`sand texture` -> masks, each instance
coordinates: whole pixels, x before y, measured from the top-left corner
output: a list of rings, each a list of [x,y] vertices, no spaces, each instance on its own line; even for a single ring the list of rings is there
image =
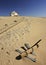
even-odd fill
[[[46,18],[39,18],[33,17],[19,16],[14,17],[10,16],[5,16],[7,17],[2,16],[1,18],[0,16],[0,65],[46,65]],[[39,48],[35,47],[34,46],[34,51],[36,55],[35,58],[36,58],[36,62],[34,62],[29,59],[25,57],[20,60],[16,60],[16,56],[17,56],[20,54],[14,50],[19,49],[23,52],[24,50],[19,47],[24,46],[25,43],[27,43],[31,46],[30,47],[38,41],[39,39],[43,39],[42,40],[39,44]],[[31,56],[31,55],[32,54],[28,55]],[[32,57],[34,57],[33,55]]]

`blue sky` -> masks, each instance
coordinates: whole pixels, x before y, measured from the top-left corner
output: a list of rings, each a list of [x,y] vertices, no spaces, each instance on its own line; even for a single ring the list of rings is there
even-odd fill
[[[8,16],[10,12],[14,11],[14,10],[20,14],[20,15],[25,16],[29,16],[42,17],[46,17],[46,0],[0,0],[0,16]]]

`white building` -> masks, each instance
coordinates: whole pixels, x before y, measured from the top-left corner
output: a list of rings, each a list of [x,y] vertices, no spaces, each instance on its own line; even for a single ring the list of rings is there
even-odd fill
[[[10,13],[10,16],[16,16],[20,15],[16,12],[14,11]]]

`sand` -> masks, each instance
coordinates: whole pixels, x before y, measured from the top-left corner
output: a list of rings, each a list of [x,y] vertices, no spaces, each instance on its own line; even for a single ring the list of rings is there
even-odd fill
[[[33,17],[19,16],[11,17],[13,16],[5,16],[7,17],[2,16],[1,18],[0,16],[0,65],[46,65],[46,18],[39,18]],[[31,46],[30,47],[38,41],[39,39],[43,39],[42,40],[39,44],[39,48],[35,47],[34,46],[34,51],[36,55],[35,58],[36,58],[36,62],[34,62],[29,59],[25,57],[24,57],[20,60],[16,60],[16,56],[17,56],[20,54],[14,50],[19,49],[23,52],[25,50],[21,49],[21,46],[24,46],[25,43],[27,43]],[[31,55],[32,54],[28,55],[31,56]],[[33,55],[32,57],[34,57]]]

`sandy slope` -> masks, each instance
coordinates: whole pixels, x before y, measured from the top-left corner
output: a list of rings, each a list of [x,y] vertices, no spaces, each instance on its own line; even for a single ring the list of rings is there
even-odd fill
[[[22,16],[19,16],[15,17],[0,17],[0,65],[46,65],[46,18],[42,18],[28,17],[24,16],[26,17]],[[35,62],[33,62],[27,58],[24,58],[20,60],[16,60],[16,56],[20,54],[16,52],[15,49],[21,49],[19,50],[24,51],[19,47],[24,46],[25,43],[27,43],[31,46],[36,43],[39,39],[43,39],[42,40],[39,44],[41,46],[37,49],[38,48],[34,47],[34,51],[36,55],[35,57],[37,61]]]

